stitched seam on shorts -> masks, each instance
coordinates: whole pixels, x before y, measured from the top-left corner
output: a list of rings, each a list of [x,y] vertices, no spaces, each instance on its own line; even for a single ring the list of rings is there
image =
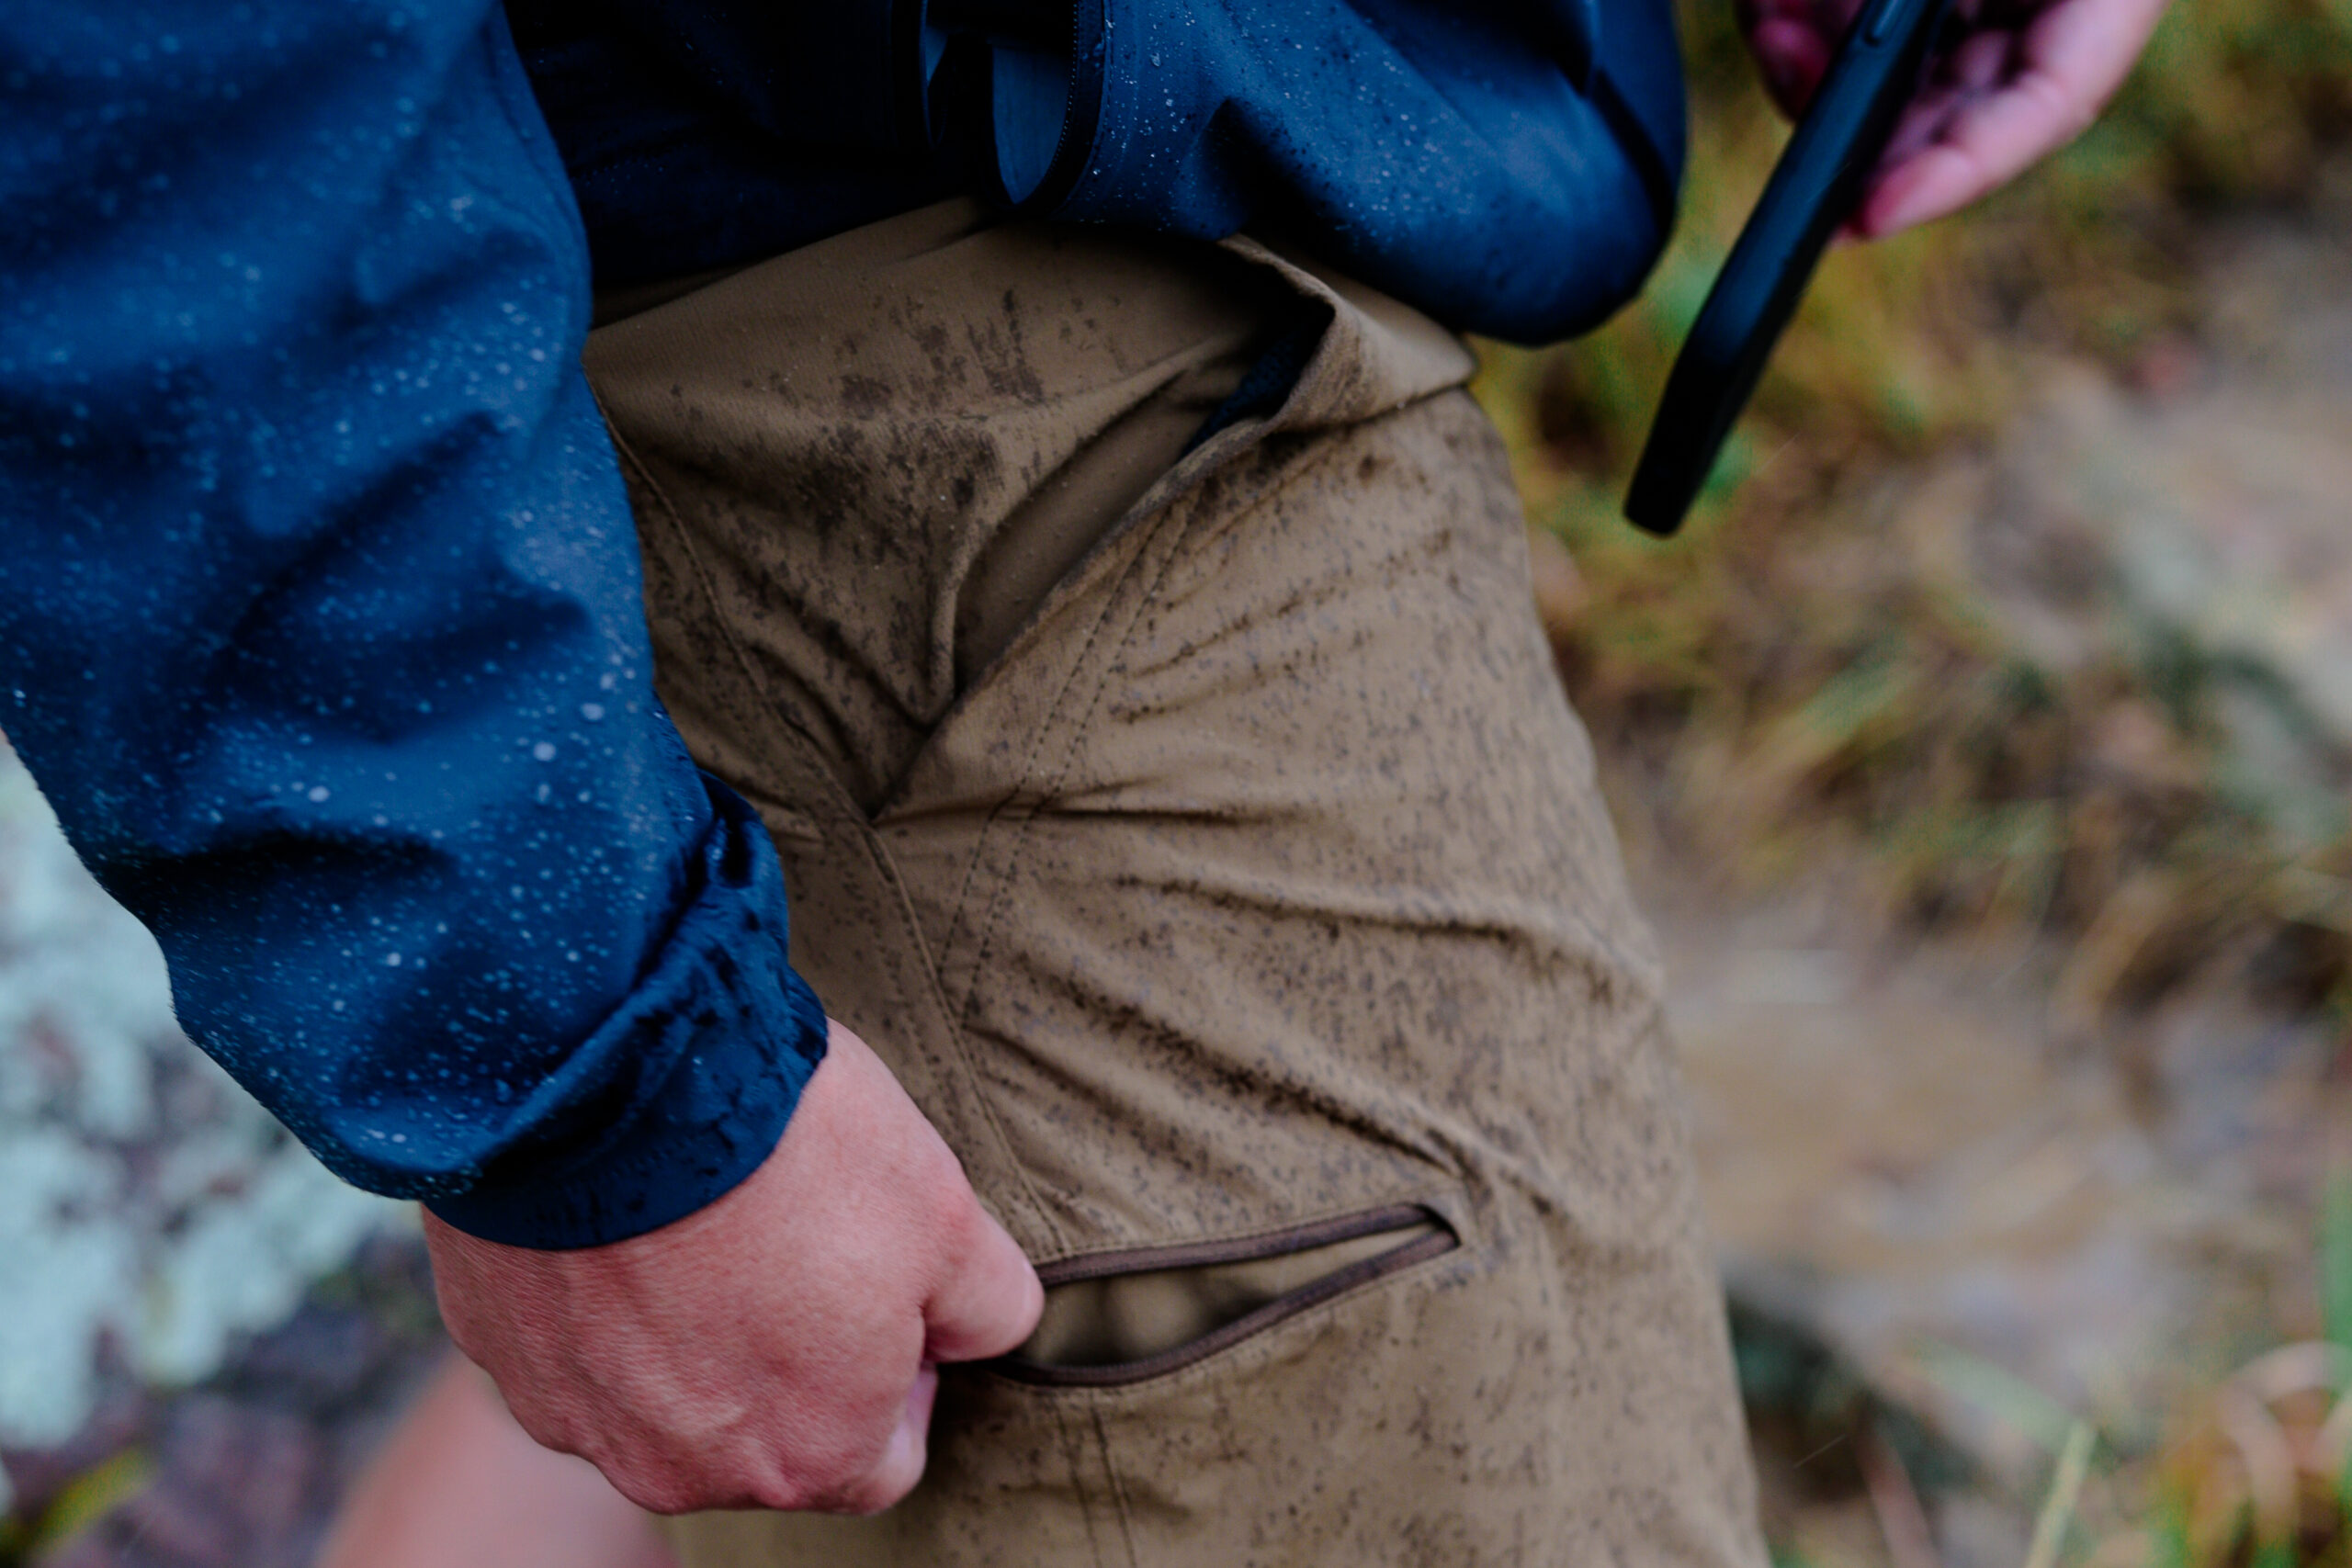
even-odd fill
[[[1011,834],[987,908],[975,928],[972,965],[955,1015],[959,1036],[969,1029],[978,1005],[978,988],[1004,908],[1009,901],[1027,828],[1041,803],[1069,769],[1084,723],[1069,733],[1061,763],[1047,779],[1036,779],[1036,760],[1057,739],[1057,719],[1072,689],[1085,681],[1094,650],[1121,608],[1120,592],[1143,571],[1152,576],[1136,604],[1127,612],[1123,640],[1150,602],[1171,560],[1178,556],[1195,519],[1189,514],[1178,527],[1178,536],[1156,569],[1148,565],[1148,545],[1110,587],[1103,608],[1037,728],[1036,735],[1004,800],[991,812],[978,833],[965,887],[960,890],[951,934],[965,923],[965,906],[994,840],[1005,831]],[[1108,676],[1107,669],[1094,672],[1095,694],[1086,704],[1090,717]]]
[[[1011,816],[1017,827],[1036,810],[1035,803],[1023,803],[1038,756],[1054,738],[1054,720],[1070,687],[1083,677],[1090,656],[1119,608],[1119,592],[1144,565],[1140,554],[1109,588],[1104,606],[1073,660],[1070,671],[1056,693],[1006,795],[989,812],[976,836],[963,885],[958,888],[943,959],[955,950],[967,921],[966,910],[1001,822]],[[996,886],[977,940],[971,969],[961,998],[954,999],[950,1016],[960,1042],[967,1029],[994,931],[994,922],[1008,895],[1013,863],[1010,860],[996,874]]]
[[[1124,613],[1125,626],[1117,634],[1125,644],[1199,523],[1202,506],[1197,496],[1180,493],[1166,504],[1189,499],[1192,509],[1175,523],[1177,536],[1157,564],[1150,563],[1150,540],[1105,589],[1105,604],[1049,705],[1014,779],[978,831],[964,886],[959,889],[946,949],[953,952],[967,920],[967,904],[993,841],[1005,830],[1013,833],[987,909],[976,925],[974,959],[963,997],[954,999],[959,1034],[968,1028],[981,975],[1008,898],[1026,825],[1071,767],[1080,741],[1114,665],[1108,663],[1091,673],[1095,691],[1087,698],[1085,716],[1062,736],[1062,719],[1072,690],[1088,681],[1090,662],[1113,622],[1122,617],[1121,594],[1141,573],[1150,576],[1135,604]],[[1035,761],[1059,739],[1066,740],[1061,762],[1048,776],[1039,777]],[[1240,510],[1251,511],[1282,490],[1285,480],[1280,478],[1247,497]]]
[[[1118,591],[1145,568],[1145,551],[1112,588],[1110,601],[1046,714],[1009,797],[982,825],[964,889],[959,890],[956,924],[963,922],[964,901],[986,857],[989,840],[1002,831],[1012,834],[995,875],[994,895],[978,929],[972,965],[954,1015],[954,1032],[959,1050],[970,1030],[978,1003],[979,986],[1001,919],[1009,905],[1027,832],[1038,807],[1073,767],[1088,726],[1107,688],[1117,659],[1106,660],[1093,676],[1093,687],[1080,720],[1069,727],[1061,761],[1050,778],[1032,784],[1033,763],[1054,736],[1067,699],[1084,673],[1117,604]],[[1196,495],[1173,540],[1157,564],[1120,633],[1122,652],[1168,576],[1203,525],[1204,507]],[[1236,523],[1272,504],[1309,476],[1340,460],[1340,443],[1335,431],[1321,451],[1287,468],[1242,501],[1232,514]],[[1012,816],[1013,802],[1027,797],[1017,817]],[[1054,1227],[1057,1247],[1063,1243],[1057,1226]]]
[[[1104,1568],[1105,1555],[1101,1540],[1103,1526],[1097,1520],[1102,1509],[1102,1499],[1094,1495],[1085,1461],[1090,1443],[1105,1461],[1104,1472],[1108,1478],[1107,1455],[1099,1438],[1099,1423],[1089,1422],[1087,1431],[1080,1431],[1074,1420],[1079,1413],[1063,1406],[1052,1412],[1053,1426],[1086,1537],[1089,1559],[1095,1568]]]
[[[1239,1236],[1089,1254],[1048,1263],[1037,1270],[1046,1288],[1120,1275],[1245,1262],[1304,1252],[1435,1220],[1444,1223],[1429,1205],[1400,1201],[1367,1211],[1351,1211],[1313,1221]]]
[[[1098,537],[1069,569],[1068,574],[1041,598],[1001,651],[950,704],[935,728],[943,730],[992,684],[997,673],[1018,657],[1030,632],[1063,604],[1069,592],[1090,575],[1101,557],[1112,551],[1155,514],[1165,513],[1274,430],[1271,419],[1258,418],[1238,422],[1179,460]],[[910,766],[884,799],[877,816],[901,803],[903,786],[913,771]]]
[[[1038,807],[1069,773],[1117,663],[1108,659],[1092,675],[1093,688],[1078,720],[1066,726],[1062,760],[1048,778],[1033,780],[1034,761],[1062,728],[1064,704],[1073,687],[1079,685],[1116,604],[1116,591],[1145,567],[1141,555],[1113,590],[1112,602],[1094,628],[1044,719],[1011,795],[982,828],[973,862],[975,876],[989,840],[1006,817],[1014,818],[1007,830],[1014,834],[997,875],[994,895],[978,928],[973,965],[956,1015],[959,1038],[969,1028],[977,1003],[979,981],[1011,893],[1027,828]],[[1167,577],[1202,526],[1203,507],[1196,498],[1170,546],[1154,568],[1137,603],[1125,618],[1118,650],[1123,652]],[[1231,513],[1236,523],[1275,502],[1295,485],[1338,459],[1336,438],[1327,449],[1295,464],[1246,498]],[[1025,795],[1029,797],[1015,818],[1012,806]],[[961,923],[963,893],[959,893],[957,921]]]
[[[1114,1459],[1109,1436],[1099,1403],[1089,1400],[1086,1409],[1094,1431],[1104,1471],[1117,1511],[1118,1521],[1128,1568],[1141,1568],[1137,1549],[1137,1535],[1125,1483]]]
[[[1150,541],[1144,541],[1133,559],[1103,589],[1105,604],[1047,709],[1017,775],[980,829],[948,922],[949,934],[941,955],[943,969],[967,925],[967,908],[1001,822],[1010,817],[1018,824],[1035,811],[1035,804],[1021,804],[1032,782],[1035,761],[1053,739],[1057,717],[1072,685],[1082,680],[1089,658],[1118,609],[1120,593],[1146,566]],[[1241,422],[1182,457],[1128,508],[1071,570],[1068,582],[1082,577],[1101,553],[1113,549],[1156,514],[1165,515],[1189,499],[1197,515],[1199,487],[1279,428],[1280,412],[1271,418]],[[1005,649],[943,715],[933,734],[944,729],[995,674],[1018,655],[1030,629],[1042,621],[1061,601],[1063,585],[1057,585],[1038,604]],[[979,944],[964,997],[951,999],[959,1032],[965,1030],[1012,863],[1009,860],[999,874],[998,899],[992,900],[976,938]],[[1129,629],[1157,590],[1156,580],[1129,618]],[[1316,369],[1312,360],[1293,389],[1294,399]],[[1167,558],[1181,555],[1184,542],[1180,534]],[[1188,532],[1193,520],[1188,515],[1181,528]],[[1262,497],[1254,495],[1247,504],[1255,506]]]
[[[1320,367],[1340,352],[1329,326],[1282,408],[1267,418],[1240,422],[1182,457],[1116,520],[1073,568],[1065,584],[1084,576],[1094,560],[1144,525],[1145,520],[1191,500],[1197,516],[1199,487],[1283,427],[1283,417],[1304,393]],[[1143,542],[1132,561],[1103,587],[1106,604],[1046,714],[1014,781],[980,827],[950,915],[940,959],[942,976],[966,930],[975,925],[966,912],[1001,822],[1010,817],[1017,826],[1035,811],[1035,804],[1022,804],[1037,758],[1050,741],[1069,690],[1082,678],[1089,659],[1118,607],[1120,592],[1145,566],[1150,541]],[[978,924],[975,958],[963,997],[949,998],[959,1036],[967,1028],[977,988],[1020,845],[1016,838],[1012,856],[998,873],[998,895]],[[1005,649],[942,716],[933,735],[944,730],[996,673],[1017,656],[1027,635],[1061,602],[1064,584],[1057,584],[1035,608]],[[1287,264],[1265,263],[1303,298],[1333,307],[1337,321],[1337,299],[1319,279],[1301,285]],[[1129,619],[1129,630],[1158,588],[1156,579]],[[1168,559],[1181,556],[1184,542],[1180,533]],[[1265,498],[1258,494],[1246,503],[1253,507]],[[901,772],[901,782],[912,775],[912,765]],[[1189,531],[1193,517],[1187,516],[1182,529]],[[882,810],[893,803],[886,794]]]
[[[950,705],[937,725],[943,728],[988,682],[992,672],[1009,660],[1029,631],[1062,602],[1066,587],[1085,576],[1093,561],[1154,513],[1163,513],[1269,435],[1294,429],[1295,406],[1311,381],[1349,351],[1337,342],[1336,322],[1342,312],[1355,312],[1327,283],[1272,253],[1237,247],[1234,238],[1217,242],[1217,246],[1255,271],[1269,273],[1291,294],[1289,305],[1304,302],[1330,312],[1324,332],[1281,406],[1271,413],[1236,421],[1196,447],[1185,452],[1116,518],[1071,567],[1066,578],[1041,598],[1000,653]],[[1360,328],[1350,328],[1355,348],[1364,341]],[[897,803],[896,789],[883,800],[883,810]],[[1360,367],[1329,372],[1360,377]],[[1418,395],[1397,405],[1397,410],[1422,400]],[[1395,410],[1382,410],[1368,418],[1383,417]],[[1425,397],[1453,389],[1432,389]],[[1050,475],[1035,483],[1050,482]]]
[[[1057,1249],[1066,1245],[1058,1224],[1041,1199],[1031,1174],[1014,1154],[1012,1143],[982,1089],[978,1073],[939,987],[937,965],[921,953],[920,928],[907,904],[905,892],[871,823],[836,799],[835,815],[847,819],[870,866],[893,897],[910,935],[916,941],[917,965],[931,985],[963,1088],[1033,1216]],[[673,502],[607,414],[605,421],[617,455],[648,488],[692,571],[707,612],[735,658],[747,682],[763,695],[781,724],[790,727],[728,620],[718,612],[716,589]],[[876,914],[863,916],[876,941],[888,943],[889,935]],[[808,770],[821,776],[821,768]]]
[[[1152,579],[1122,631],[1117,653],[1125,653],[1148,609],[1156,600],[1168,576],[1185,555],[1196,534],[1215,530],[1203,527],[1203,507],[1196,502],[1168,550],[1153,570]],[[1306,478],[1339,460],[1336,438],[1326,449],[1291,466],[1246,498],[1229,515],[1230,524],[1238,525],[1281,499]],[[1049,796],[1069,773],[1117,665],[1114,659],[1094,673],[1094,689],[1088,697],[1084,715],[1068,727],[1063,759],[1050,779],[1040,782],[1039,796]],[[1062,719],[1061,695],[1040,727],[1046,736],[1051,736]],[[1091,637],[1063,693],[1077,683],[1096,639]]]
[[[941,958],[943,973],[960,942],[970,939],[982,943],[963,997],[949,999],[959,1030],[964,1029],[998,905],[994,900],[981,919],[988,927],[967,940],[967,933],[978,923],[967,913],[1001,823],[1009,818],[1017,824],[1036,808],[1023,798],[1032,784],[1035,760],[1054,739],[1056,719],[1071,687],[1084,679],[1088,659],[1119,610],[1122,592],[1139,571],[1148,570],[1149,540],[1137,546],[1136,556],[1101,588],[1105,604],[1045,714],[1018,771],[978,833],[951,910]],[[1073,569],[1067,582],[1086,575],[1101,554],[1114,549],[1156,514],[1165,516],[1252,442],[1265,422],[1254,422],[1224,433],[1198,452],[1187,456],[1111,526]],[[1029,629],[1060,604],[1064,586],[1057,584],[1006,649],[951,705],[933,729],[934,737],[952,724],[992,678],[1019,656]],[[1197,470],[1176,482],[1187,464],[1197,464]],[[997,873],[1000,879],[1010,875],[1010,863]],[[886,797],[883,813],[895,802]],[[912,776],[911,763],[900,778]]]

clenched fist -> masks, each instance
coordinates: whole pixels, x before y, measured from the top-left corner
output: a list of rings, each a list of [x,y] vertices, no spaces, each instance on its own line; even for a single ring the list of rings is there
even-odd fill
[[[875,1512],[902,1497],[922,1476],[937,1363],[999,1356],[1024,1340],[1042,1309],[1041,1286],[1013,1241],[979,1205],[956,1157],[865,1043],[838,1024],[776,1150],[756,1173],[714,1204],[669,1226],[615,1245],[574,1251],[535,1251],[484,1241],[426,1219],[443,1317],[459,1348],[492,1374],[519,1423],[542,1445],[586,1457],[631,1501],[660,1513],[725,1507]]]

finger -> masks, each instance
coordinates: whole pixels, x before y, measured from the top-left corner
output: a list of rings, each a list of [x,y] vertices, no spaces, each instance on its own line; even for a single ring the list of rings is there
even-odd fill
[[[1881,159],[1879,174],[1883,175],[1927,150],[1942,137],[1951,119],[1969,101],[1969,91],[1956,85],[1940,85],[1927,89],[1904,111]]]
[[[1783,112],[1794,118],[1812,99],[1830,62],[1832,43],[1807,21],[1788,17],[1759,19],[1750,36],[1750,44],[1770,96]]]
[[[2044,155],[2069,141],[2087,125],[2092,112],[2065,96],[2057,83],[2043,72],[2030,68],[1994,93],[1958,104],[1930,144],[1880,175],[1864,203],[1860,224],[1865,233],[1880,237],[1955,212],[2012,180]]]
[[[1938,62],[1937,76],[1960,96],[1975,97],[1996,90],[2014,71],[2017,53],[2023,40],[2018,31],[2003,29],[1986,29],[1966,36]]]
[[[1968,38],[1938,64],[1934,78],[1903,111],[1860,204],[1839,231],[1841,241],[1869,238],[1873,231],[1866,226],[1871,195],[1885,189],[1889,178],[1939,141],[1952,118],[1969,102],[1996,82],[2004,72],[2015,39],[2010,34],[1988,33]]]
[[[1008,1353],[1028,1338],[1042,1311],[1043,1292],[1034,1269],[1006,1231],[974,1201],[958,1261],[925,1306],[926,1359],[942,1362],[982,1359]]]
[[[2081,133],[2122,82],[2162,14],[2164,0],[2064,0],[2032,22],[2012,50],[2013,73],[1990,91],[1969,93],[1947,118],[1933,143],[1889,166],[1875,181],[1855,226],[1867,235],[1881,236],[1939,217],[1976,200]]]
[[[940,1373],[933,1363],[924,1362],[911,1388],[875,1480],[877,1490],[887,1495],[884,1507],[900,1499],[919,1482],[927,1462],[927,1437],[936,1399]]]
[[[927,1465],[927,1437],[936,1398],[938,1373],[934,1366],[925,1361],[910,1388],[880,1459],[854,1481],[822,1494],[804,1506],[810,1511],[844,1515],[869,1515],[881,1512],[902,1500],[920,1481]]]
[[[1740,27],[1756,59],[1766,88],[1778,107],[1792,118],[1802,113],[1815,94],[1861,0],[1736,0]]]

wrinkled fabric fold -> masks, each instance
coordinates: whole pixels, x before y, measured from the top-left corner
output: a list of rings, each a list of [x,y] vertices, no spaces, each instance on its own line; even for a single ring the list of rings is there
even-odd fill
[[[1590,762],[1532,606],[1523,520],[1499,440],[1462,388],[1475,363],[1459,340],[1393,299],[1239,239],[1216,247],[1059,226],[988,223],[950,203],[747,269],[600,328],[586,355],[639,502],[661,691],[696,755],[767,815],[798,900],[795,962],[888,1065],[1054,1292],[1086,1283],[1024,1361],[943,1368],[924,1480],[893,1509],[866,1520],[752,1512],[689,1516],[668,1528],[684,1568],[1229,1568],[1417,1562],[1761,1568],[1721,1299],[1700,1232],[1654,951],[1626,889]],[[1192,439],[1302,316],[1324,323],[1286,391]]]

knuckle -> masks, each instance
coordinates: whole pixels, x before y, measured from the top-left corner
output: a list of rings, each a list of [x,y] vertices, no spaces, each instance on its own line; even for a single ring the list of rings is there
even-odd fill
[[[594,1459],[588,1445],[581,1441],[569,1422],[554,1412],[529,1399],[509,1399],[508,1407],[516,1424],[540,1447],[559,1452]]]
[[[911,1481],[902,1484],[892,1482],[870,1481],[850,1490],[830,1511],[849,1516],[868,1517],[881,1513],[897,1504],[913,1488]]]
[[[815,1489],[789,1478],[778,1477],[755,1491],[753,1498],[756,1506],[772,1511],[786,1512],[815,1511],[821,1507],[820,1494]]]
[[[944,1250],[959,1264],[977,1255],[987,1241],[988,1224],[985,1213],[973,1195],[967,1190],[953,1196],[940,1217],[940,1231]]]
[[[896,1479],[871,1472],[824,1485],[803,1483],[785,1487],[782,1494],[789,1500],[766,1506],[786,1510],[852,1516],[869,1516],[882,1512],[902,1499],[912,1487],[912,1478],[901,1483]]]
[[[668,1516],[690,1513],[709,1506],[709,1499],[682,1478],[671,1475],[647,1476],[631,1471],[605,1470],[606,1480],[635,1506],[653,1514]]]
[[[586,1455],[618,1492],[647,1512],[668,1516],[714,1509],[761,1506],[762,1491],[758,1477],[735,1456],[706,1454],[690,1458],[676,1452],[636,1451]]]
[[[831,1500],[853,1483],[816,1476],[806,1472],[786,1472],[773,1475],[754,1492],[754,1499],[760,1507],[786,1512],[831,1511]]]
[[[912,1484],[890,1488],[887,1474],[887,1435],[832,1433],[834,1440],[821,1447],[804,1446],[771,1467],[755,1492],[756,1506],[784,1511],[861,1514],[879,1511],[898,1500]]]
[[[739,1452],[724,1456],[707,1455],[689,1461],[673,1455],[667,1461],[626,1466],[599,1464],[615,1486],[638,1506],[654,1514],[675,1515],[716,1509],[757,1509],[801,1511],[820,1507],[827,1490],[775,1465]]]

